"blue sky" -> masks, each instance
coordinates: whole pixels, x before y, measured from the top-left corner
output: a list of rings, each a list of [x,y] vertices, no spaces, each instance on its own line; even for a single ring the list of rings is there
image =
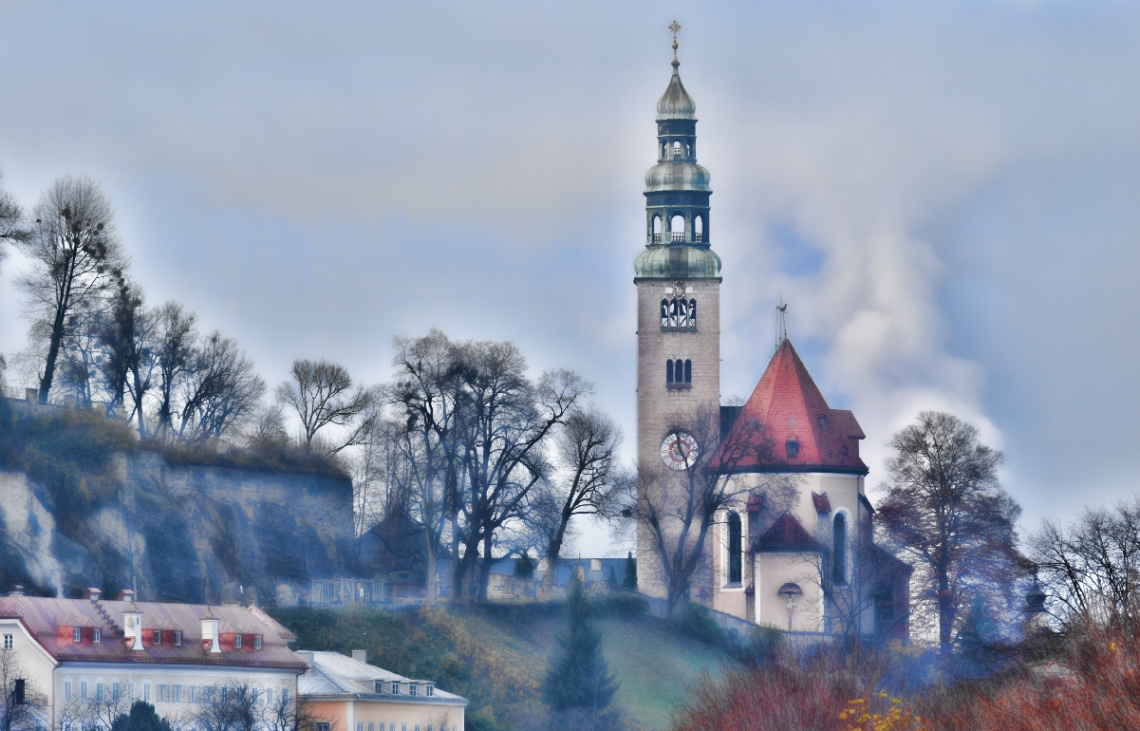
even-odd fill
[[[988,442],[1005,450],[1004,484],[1025,509],[1024,527],[1133,494],[1140,465],[1136,271],[1140,271],[1140,6],[1123,2],[902,1],[721,3],[116,3],[0,2],[0,167],[3,185],[30,207],[58,175],[89,175],[104,185],[137,277],[152,304],[175,298],[246,348],[270,384],[280,382],[294,357],[328,357],[369,383],[388,378],[392,335],[416,336],[437,325],[454,338],[512,339],[534,368],[571,367],[596,384],[597,398],[634,440],[634,257],[642,244],[643,173],[654,161],[654,105],[670,76],[669,21],[681,20],[681,75],[698,106],[701,161],[712,172],[712,244],[724,260],[723,396],[747,396],[771,354],[776,299],[790,301],[789,332],[833,406],[852,408],[868,433],[863,452],[877,484],[889,436],[924,408],[949,409],[979,426]],[[23,349],[26,327],[10,284],[23,262],[10,256],[0,271],[0,353]]]

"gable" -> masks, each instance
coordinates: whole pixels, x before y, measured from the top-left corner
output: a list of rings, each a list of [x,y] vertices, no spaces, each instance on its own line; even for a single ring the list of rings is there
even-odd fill
[[[749,399],[737,415],[709,464],[710,469],[726,473],[745,472],[827,471],[866,474],[868,470],[859,455],[858,441],[866,437],[851,411],[830,409],[789,340],[784,338]]]

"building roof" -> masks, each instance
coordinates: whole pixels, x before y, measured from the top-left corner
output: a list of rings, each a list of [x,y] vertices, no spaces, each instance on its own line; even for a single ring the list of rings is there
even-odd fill
[[[763,553],[792,552],[796,553],[811,552],[821,552],[826,549],[807,532],[797,519],[789,513],[784,513],[773,524],[753,545],[753,551]]]
[[[287,646],[296,637],[258,608],[235,605],[213,606],[156,602],[104,601],[17,596],[0,597],[0,618],[19,620],[39,645],[57,661],[145,663],[264,667],[303,670],[306,664]],[[145,642],[142,650],[131,650],[132,640],[125,638],[123,613],[129,611],[139,611],[145,638],[149,629],[178,630],[182,632],[182,644],[178,646],[168,639],[156,648],[150,640]],[[218,620],[221,652],[212,653],[203,645],[201,621],[208,613]],[[241,648],[234,648],[233,634],[261,635],[261,648],[256,650],[253,642],[245,642]],[[85,632],[80,643],[73,640],[73,629],[100,629],[100,642],[93,642],[93,632]]]
[[[679,119],[686,120],[695,120],[695,102],[685,89],[679,77],[679,61],[676,57],[676,47],[674,47],[675,56],[672,63],[673,71],[671,78],[666,90],[657,103],[657,121],[662,121]]]
[[[434,687],[432,696],[420,695],[414,696],[397,696],[387,693],[375,693],[375,681],[434,685],[433,681],[408,678],[387,670],[336,652],[322,651],[299,651],[309,663],[309,667],[298,679],[298,694],[308,696],[344,696],[353,698],[390,701],[397,700],[421,703],[461,704],[466,705],[467,699]]]
[[[723,472],[836,472],[866,474],[868,470],[859,455],[859,440],[866,437],[851,411],[830,409],[788,338],[784,338],[751,395],[710,461],[709,468]]]

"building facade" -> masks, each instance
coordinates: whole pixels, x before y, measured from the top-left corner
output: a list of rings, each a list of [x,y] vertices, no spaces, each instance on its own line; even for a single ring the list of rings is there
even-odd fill
[[[295,636],[259,609],[237,605],[211,606],[134,601],[128,592],[117,601],[102,601],[99,590],[89,590],[89,599],[64,599],[18,596],[0,597],[0,639],[8,681],[19,684],[28,703],[36,708],[37,726],[53,729],[106,728],[137,699],[153,704],[157,713],[183,729],[201,728],[209,715],[241,702],[257,728],[283,731],[296,723],[297,676],[308,667],[287,645]]]
[[[794,631],[906,637],[909,568],[874,545],[872,535],[873,510],[865,495],[866,466],[859,457],[859,441],[865,437],[852,412],[830,409],[789,340],[785,336],[745,406],[724,408],[719,401],[721,258],[711,249],[709,172],[697,163],[696,106],[681,82],[675,37],[673,71],[666,91],[657,103],[657,162],[646,174],[646,244],[634,263],[637,293],[638,533],[638,589],[644,593],[664,598],[672,581],[674,592],[741,619]],[[702,542],[702,509],[710,494],[717,496],[715,516]],[[681,566],[691,558],[694,565],[683,588],[676,586],[678,572],[665,565]]]
[[[304,651],[300,654],[309,667],[298,681],[298,689],[307,713],[315,723],[315,731],[463,731],[467,700],[437,688],[432,681],[407,678],[367,663],[364,651],[354,651],[352,658],[335,652]]]

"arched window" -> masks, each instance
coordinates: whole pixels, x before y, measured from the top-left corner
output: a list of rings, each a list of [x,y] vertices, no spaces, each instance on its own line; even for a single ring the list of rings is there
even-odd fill
[[[670,220],[671,241],[678,242],[684,241],[685,224],[685,220],[683,216],[679,214],[675,214]]]
[[[682,144],[678,141],[673,141],[673,157],[677,158],[681,157],[682,151]]]
[[[694,242],[703,242],[703,216],[698,215],[694,219]]]
[[[665,329],[696,329],[696,300],[675,297],[661,302],[661,326]]]
[[[660,215],[654,215],[652,222],[653,243],[659,243],[661,240],[661,227],[662,223]]]
[[[674,363],[672,359],[667,360],[666,367],[666,374],[667,384],[674,384]]]
[[[660,305],[660,318],[662,327],[667,327],[669,323],[669,300],[662,299]]]
[[[684,360],[684,383],[691,383],[692,379],[692,367],[691,360]]]
[[[832,579],[837,584],[847,584],[847,535],[846,514],[840,513],[834,517],[833,527]]]
[[[742,580],[742,529],[740,515],[733,511],[728,518],[728,558],[727,581],[732,584],[739,584]]]
[[[695,327],[697,322],[697,304],[695,299],[691,299],[689,302],[689,313],[690,325]]]

